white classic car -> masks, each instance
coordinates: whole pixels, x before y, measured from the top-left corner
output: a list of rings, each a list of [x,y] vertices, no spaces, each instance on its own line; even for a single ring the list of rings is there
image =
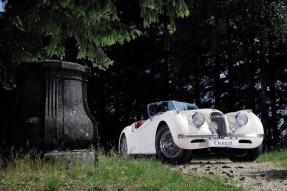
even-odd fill
[[[124,155],[137,154],[155,154],[157,158],[165,162],[174,163],[182,163],[190,161],[192,155],[191,151],[195,149],[212,148],[224,148],[228,157],[233,161],[254,161],[261,153],[264,134],[263,126],[259,118],[250,110],[243,110],[224,114],[218,110],[214,109],[199,109],[195,104],[173,101],[162,101],[149,104],[147,108],[149,119],[138,121],[124,128],[120,134],[119,143],[119,152]]]

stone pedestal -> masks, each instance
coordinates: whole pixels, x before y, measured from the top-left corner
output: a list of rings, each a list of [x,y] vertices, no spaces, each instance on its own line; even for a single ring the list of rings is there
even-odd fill
[[[89,164],[94,162],[97,161],[97,155],[96,151],[92,150],[88,150],[86,149],[84,150],[77,150],[61,151],[55,150],[44,154],[44,158],[48,160],[55,161],[61,161],[69,163],[69,164],[78,163],[82,165],[85,164]]]
[[[19,66],[17,74],[17,91],[18,98],[14,125],[7,131],[6,142],[10,145],[36,147],[46,150],[64,149],[84,149],[96,144],[98,135],[97,131],[96,122],[88,109],[87,100],[87,78],[90,72],[89,68],[75,63],[52,60],[48,60],[43,62],[30,64],[24,64]]]

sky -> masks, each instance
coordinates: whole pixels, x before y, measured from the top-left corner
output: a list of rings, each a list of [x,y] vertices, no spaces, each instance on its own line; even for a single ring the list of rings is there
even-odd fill
[[[3,10],[4,3],[3,5],[2,1],[0,1],[0,12],[3,12],[4,8]]]

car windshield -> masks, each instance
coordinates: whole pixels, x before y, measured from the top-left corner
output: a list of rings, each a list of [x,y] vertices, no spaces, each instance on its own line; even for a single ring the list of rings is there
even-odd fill
[[[187,103],[183,102],[173,101],[160,101],[158,102],[152,103],[148,105],[148,113],[149,117],[151,117],[153,116],[167,111],[174,110],[180,111],[189,110],[197,109],[197,106],[194,104]]]
[[[189,110],[198,109],[198,107],[194,104],[182,102],[174,101],[173,100],[176,110],[179,111]]]
[[[149,117],[162,113],[167,111],[174,110],[175,110],[175,107],[172,102],[168,101],[161,101],[153,103],[152,103],[148,105],[148,113]]]

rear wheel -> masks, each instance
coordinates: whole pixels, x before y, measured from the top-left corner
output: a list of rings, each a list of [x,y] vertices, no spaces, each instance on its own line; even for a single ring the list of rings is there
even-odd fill
[[[227,155],[230,160],[234,162],[251,162],[256,160],[261,153],[262,151],[262,145],[259,146],[259,147],[252,149],[232,149],[228,150],[228,154]]]
[[[191,152],[192,151],[179,148],[174,142],[172,136],[172,135],[167,125],[165,124],[160,127],[156,135],[156,142],[155,140],[156,148],[156,157],[162,161],[164,162],[176,164],[189,162],[191,159]]]
[[[125,135],[124,133],[121,137],[119,145],[119,152],[120,154],[125,156],[128,155],[128,151],[127,153],[128,149],[127,140]]]

